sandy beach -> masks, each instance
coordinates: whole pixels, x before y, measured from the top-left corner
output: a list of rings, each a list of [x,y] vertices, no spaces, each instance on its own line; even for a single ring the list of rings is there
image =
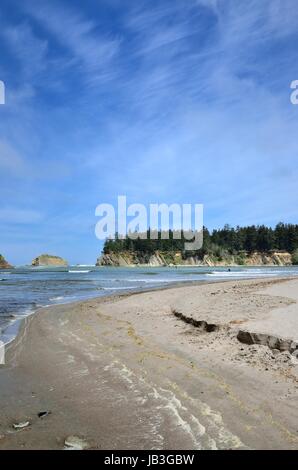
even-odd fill
[[[44,308],[25,320],[17,339],[7,347],[6,365],[0,367],[0,449],[63,449],[68,436],[76,436],[84,441],[86,448],[95,449],[298,449],[298,360],[296,356],[298,340],[298,279],[233,281],[185,286],[118,297],[95,299],[78,303]],[[28,423],[25,427],[16,429],[13,424]],[[37,415],[41,412],[51,412],[41,417]]]

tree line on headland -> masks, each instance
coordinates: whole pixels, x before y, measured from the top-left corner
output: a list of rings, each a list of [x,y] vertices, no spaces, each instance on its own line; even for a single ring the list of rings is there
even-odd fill
[[[296,255],[298,264],[298,225],[279,223],[273,228],[262,225],[254,225],[243,227],[236,226],[236,228],[226,225],[221,229],[215,229],[211,232],[204,226],[203,233],[203,245],[201,249],[191,253],[188,251],[187,256],[195,254],[202,258],[205,255],[212,255],[219,258],[223,257],[227,254],[238,254],[242,252],[250,253],[257,252],[268,253],[272,251],[285,251],[292,254],[294,263]],[[128,235],[124,238],[120,238],[116,233],[115,239],[106,239],[103,250],[104,254],[115,253],[119,253],[125,251],[139,252],[149,254],[157,251],[166,252],[180,252],[186,256],[184,252],[184,246],[185,240],[182,233],[181,239],[177,239],[173,238],[173,231],[170,230],[168,239],[162,239],[160,230],[158,233],[158,238],[154,240],[149,238],[150,232],[148,229],[145,239],[140,232],[135,239],[131,239]]]

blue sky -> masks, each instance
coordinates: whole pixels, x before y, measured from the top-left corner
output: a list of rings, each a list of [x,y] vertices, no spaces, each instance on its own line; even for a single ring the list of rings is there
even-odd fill
[[[6,84],[6,104],[0,106],[0,173],[1,177],[0,234],[0,250],[11,263],[27,263],[43,251],[61,255],[73,263],[94,263],[103,245],[94,236],[95,207],[102,202],[114,203],[118,195],[127,195],[128,203],[204,203],[205,224],[211,228],[223,225],[262,223],[273,225],[279,221],[297,223],[298,199],[297,183],[298,169],[298,107],[290,103],[290,83],[298,77],[298,12],[296,0],[58,0],[1,0],[0,21],[0,79]]]

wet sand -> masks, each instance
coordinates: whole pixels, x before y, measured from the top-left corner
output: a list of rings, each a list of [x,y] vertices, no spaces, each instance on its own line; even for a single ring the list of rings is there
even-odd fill
[[[6,354],[7,365],[0,367],[0,449],[63,449],[66,437],[74,435],[85,440],[87,446],[92,449],[298,449],[298,362],[294,351],[285,351],[259,344],[246,345],[237,339],[239,330],[274,336],[287,341],[281,343],[281,348],[298,340],[298,279],[236,281],[178,287],[114,298],[96,299],[73,304],[49,307],[26,319],[17,338],[9,347]],[[13,424],[30,422],[24,429],[14,429]],[[39,419],[38,412],[51,411],[49,415]]]

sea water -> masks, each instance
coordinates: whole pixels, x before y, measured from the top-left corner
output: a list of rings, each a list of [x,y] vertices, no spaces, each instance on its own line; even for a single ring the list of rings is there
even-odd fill
[[[266,278],[298,276],[298,266],[284,267],[200,267],[196,266],[178,267],[131,267],[127,268],[84,266],[86,265],[57,268],[33,267],[20,267],[8,270],[0,270],[0,340],[7,342],[11,341],[16,334],[22,318],[35,312],[37,308],[48,305],[65,303],[119,293],[138,291],[194,281],[212,282],[211,281],[244,279],[265,277]]]

